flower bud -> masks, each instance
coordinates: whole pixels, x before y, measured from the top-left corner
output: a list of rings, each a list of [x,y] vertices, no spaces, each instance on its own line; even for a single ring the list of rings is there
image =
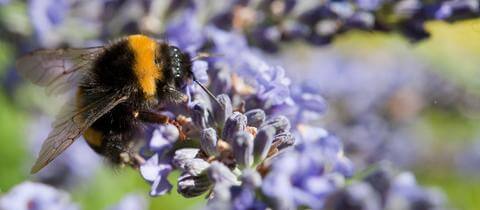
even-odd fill
[[[195,158],[199,151],[199,149],[191,148],[182,148],[184,149],[180,149],[176,150],[172,162],[175,167],[184,169],[185,167],[186,162],[190,160]]]
[[[261,162],[267,155],[269,151],[273,141],[273,138],[275,134],[275,128],[272,126],[265,126],[260,129],[255,137],[254,142],[254,152],[253,150],[254,158],[254,163],[257,164]]]
[[[203,151],[207,153],[210,156],[215,156],[219,153],[218,152],[216,148],[217,142],[217,136],[216,131],[212,128],[207,128],[201,131],[200,145]]]
[[[194,158],[192,159],[188,159],[185,161],[184,168],[182,168],[184,171],[192,175],[197,176],[203,173],[210,165],[208,162],[202,159],[198,158]]]
[[[253,189],[254,188],[261,186],[262,180],[262,178],[260,174],[254,169],[246,169],[242,171],[241,179],[242,181],[242,186],[246,186]]]
[[[201,128],[207,128],[209,124],[209,116],[210,118],[209,112],[205,104],[203,103],[196,103],[192,108],[192,118],[195,125]]]
[[[195,176],[188,173],[183,173],[178,179],[178,190],[177,188],[178,193],[187,198],[199,196],[200,195],[207,191],[210,187],[211,183],[208,178],[205,174],[199,176]]]
[[[275,117],[274,117],[265,122],[264,126],[270,125],[274,127],[276,130],[275,134],[283,133],[289,131],[291,127],[290,128],[290,123],[288,119],[284,116],[277,116]]]
[[[240,168],[250,167],[252,165],[253,161],[253,148],[254,146],[253,137],[250,133],[246,132],[242,131],[244,132],[238,132],[234,139],[233,144],[233,151],[235,159],[237,163]]]
[[[264,123],[266,116],[265,112],[263,110],[259,109],[253,109],[246,112],[245,113],[245,114],[247,118],[247,125],[250,126],[258,128],[259,127]]]
[[[228,95],[224,94],[221,94],[216,97],[218,101],[221,105],[221,107],[216,103],[213,102],[213,106],[215,111],[214,113],[215,117],[215,121],[220,125],[224,125],[225,121],[226,121],[228,116],[232,115],[233,109],[231,101]]]
[[[280,133],[274,136],[273,139],[273,146],[280,150],[292,145],[295,143],[295,139],[291,133],[289,132],[283,132],[285,133]]]
[[[219,184],[231,186],[232,185],[238,185],[239,183],[236,176],[232,173],[230,169],[220,162],[216,161],[215,161],[211,163],[209,168],[207,169],[207,173],[210,180],[211,180],[216,184],[214,185],[219,185]]]
[[[246,116],[238,112],[235,112],[227,118],[222,134],[222,139],[231,144],[236,133],[240,131],[244,131],[247,125],[247,120]]]

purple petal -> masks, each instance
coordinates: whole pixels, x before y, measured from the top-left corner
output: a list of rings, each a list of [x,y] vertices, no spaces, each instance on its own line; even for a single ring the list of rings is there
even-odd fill
[[[194,61],[192,67],[192,71],[196,80],[201,83],[203,84],[207,83],[209,78],[208,77],[207,71],[208,67],[208,63],[206,61],[196,60],[198,61]]]

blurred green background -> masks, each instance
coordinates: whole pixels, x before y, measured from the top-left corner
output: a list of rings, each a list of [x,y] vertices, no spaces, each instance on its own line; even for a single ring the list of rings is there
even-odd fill
[[[480,20],[472,20],[452,24],[437,22],[428,22],[428,28],[432,35],[431,39],[415,44],[411,44],[402,37],[392,34],[356,32],[346,34],[337,39],[330,47],[337,48],[353,53],[365,53],[351,49],[367,49],[372,52],[392,48],[405,48],[408,52],[424,58],[437,71],[456,84],[464,87],[475,94],[480,95]],[[17,105],[28,103],[32,94],[26,93],[32,90],[19,90],[23,93],[16,96],[7,95],[5,90],[0,90],[0,192],[5,192],[15,185],[30,178],[28,171],[31,156],[24,140],[26,136],[25,129],[31,117],[24,107]],[[440,161],[448,158],[449,151],[459,148],[480,136],[480,118],[474,116],[468,117],[456,112],[450,112],[433,108],[428,108],[421,113],[420,120],[414,125],[419,131],[428,130],[435,143],[435,148],[431,148],[434,154],[438,156]],[[128,169],[113,171],[107,167],[98,171],[90,181],[81,185],[72,192],[73,200],[81,205],[84,209],[101,209],[119,201],[126,193],[137,192],[147,195],[149,190],[149,185],[139,176],[138,172]],[[430,161],[414,167],[413,171],[418,177],[420,183],[430,186],[437,186],[445,191],[452,205],[458,209],[478,209],[480,202],[480,174],[468,174],[460,173],[450,165],[432,158]],[[203,197],[192,199],[185,199],[178,195],[175,188],[171,194],[163,197],[149,198],[151,209],[192,209],[204,202]],[[16,50],[10,43],[0,42],[0,77],[4,77],[6,72],[11,66],[14,60]],[[178,174],[170,175],[173,184]],[[15,15],[15,13],[0,13],[2,16]]]

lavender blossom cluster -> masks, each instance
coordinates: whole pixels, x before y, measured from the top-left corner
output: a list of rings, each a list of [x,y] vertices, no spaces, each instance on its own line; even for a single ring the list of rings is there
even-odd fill
[[[175,113],[177,121],[182,125],[181,135],[173,125],[161,125],[154,130],[148,144],[148,150],[153,153],[141,167],[140,171],[146,180],[152,183],[151,195],[163,195],[173,188],[166,178],[173,169],[179,170],[181,174],[177,181],[177,192],[186,197],[200,196],[208,192],[209,204],[208,208],[223,209],[275,208],[290,209],[302,206],[321,207],[327,194],[344,185],[345,178],[353,175],[353,167],[350,161],[343,155],[340,141],[320,127],[305,129],[312,133],[296,143],[299,124],[292,124],[287,116],[295,116],[301,109],[302,105],[295,102],[290,94],[290,80],[284,76],[282,68],[270,65],[262,60],[261,56],[248,47],[246,40],[238,34],[223,31],[212,27],[203,28],[185,16],[166,28],[169,41],[185,49],[195,50],[200,49],[208,43],[210,52],[222,55],[205,61],[196,61],[192,66],[196,78],[205,78],[205,83],[217,97],[213,101],[199,87],[191,86],[185,88],[190,98],[187,106],[180,110],[176,107],[169,111]],[[312,104],[317,103],[322,107],[323,99],[317,95],[311,94],[302,101]],[[201,35],[193,43],[191,37],[179,36],[187,33]],[[310,184],[326,187],[321,192],[310,188]],[[295,197],[286,193],[297,192]],[[317,109],[320,113],[324,109]]]
[[[194,56],[202,52],[210,52],[211,58],[193,61],[194,76],[217,97],[213,100],[195,84],[188,84],[183,90],[189,99],[187,104],[165,108],[164,112],[179,124],[154,125],[140,153],[146,160],[140,167],[141,176],[151,185],[150,196],[160,196],[169,193],[175,184],[179,194],[187,198],[205,195],[208,200],[207,209],[323,209],[347,210],[362,209],[368,210],[385,209],[443,209],[445,200],[440,192],[418,186],[411,172],[395,173],[381,166],[360,178],[350,158],[345,154],[341,139],[313,122],[325,113],[326,103],[316,89],[307,87],[290,80],[282,67],[270,65],[253,45],[269,52],[277,51],[281,42],[302,39],[314,45],[328,44],[337,35],[353,29],[388,31],[400,31],[413,40],[429,37],[423,26],[425,21],[432,19],[449,20],[478,16],[478,0],[435,1],[427,3],[413,0],[391,1],[281,1],[232,1],[214,6],[197,1],[46,1],[31,0],[28,8],[33,30],[22,30],[21,26],[9,31],[3,39],[17,41],[19,51],[38,46],[44,47],[98,45],[101,41],[87,42],[83,40],[105,40],[128,34],[143,32],[156,37],[161,37]],[[67,209],[76,207],[64,199],[50,198],[45,201],[20,200],[17,205],[46,205],[45,209]],[[12,204],[10,198],[20,198],[24,193],[15,188],[0,198],[0,205]],[[174,171],[181,173],[175,183],[170,183],[167,178]],[[33,45],[27,37],[37,38]],[[79,31],[65,30],[74,27]],[[33,187],[25,187],[29,193]],[[32,198],[42,197],[33,194]]]
[[[409,173],[400,174],[395,178],[391,175],[383,175],[383,171],[378,171],[361,180],[351,179],[355,172],[352,162],[344,154],[342,144],[339,139],[322,128],[310,123],[301,113],[306,110],[310,113],[322,114],[325,106],[320,96],[307,91],[291,91],[291,81],[285,77],[282,68],[271,66],[262,60],[262,56],[248,46],[244,37],[232,32],[227,32],[211,27],[203,28],[185,16],[168,26],[166,32],[170,41],[185,49],[193,50],[204,49],[206,44],[212,53],[222,55],[203,61],[195,61],[193,70],[196,77],[201,78],[214,94],[218,94],[215,100],[210,99],[201,89],[192,85],[185,88],[190,100],[184,108],[175,107],[168,109],[182,126],[181,132],[173,125],[158,125],[147,143],[146,162],[140,168],[142,176],[152,185],[150,194],[154,196],[164,195],[172,190],[173,184],[168,181],[167,176],[174,170],[181,172],[176,184],[178,193],[188,198],[204,195],[209,199],[207,209],[297,209],[301,208],[324,209],[372,209],[372,205],[378,209],[414,209],[418,202],[432,209],[440,209],[443,204],[443,197],[430,195],[430,191],[416,185],[414,177]],[[183,36],[186,32],[198,35],[195,39]],[[351,201],[348,196],[361,196],[358,200]],[[377,173],[382,174],[372,178]]]
[[[21,183],[14,187],[7,193],[0,195],[0,209],[3,210],[78,210],[82,209],[78,204],[71,200],[71,196],[68,192],[60,190],[48,185],[34,182],[28,181]],[[142,195],[134,194],[128,194],[115,205],[107,207],[106,210],[145,210],[148,208],[148,204],[146,200]]]

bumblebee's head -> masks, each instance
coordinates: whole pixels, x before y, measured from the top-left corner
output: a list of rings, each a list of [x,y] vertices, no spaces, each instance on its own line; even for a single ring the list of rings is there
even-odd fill
[[[170,62],[169,63],[167,71],[172,75],[174,82],[176,87],[179,88],[183,87],[188,81],[188,80],[193,79],[193,75],[191,69],[191,62],[190,57],[187,53],[183,53],[180,49],[174,46],[169,46],[168,49],[168,54]]]
[[[173,79],[176,88],[179,89],[183,88],[191,79],[198,84],[213,100],[221,106],[220,103],[212,93],[194,77],[192,70],[192,60],[188,54],[183,52],[178,48],[174,46],[168,46],[168,50],[169,64],[167,70]],[[204,56],[198,56],[201,57],[206,57]],[[197,57],[193,59],[194,61]]]

